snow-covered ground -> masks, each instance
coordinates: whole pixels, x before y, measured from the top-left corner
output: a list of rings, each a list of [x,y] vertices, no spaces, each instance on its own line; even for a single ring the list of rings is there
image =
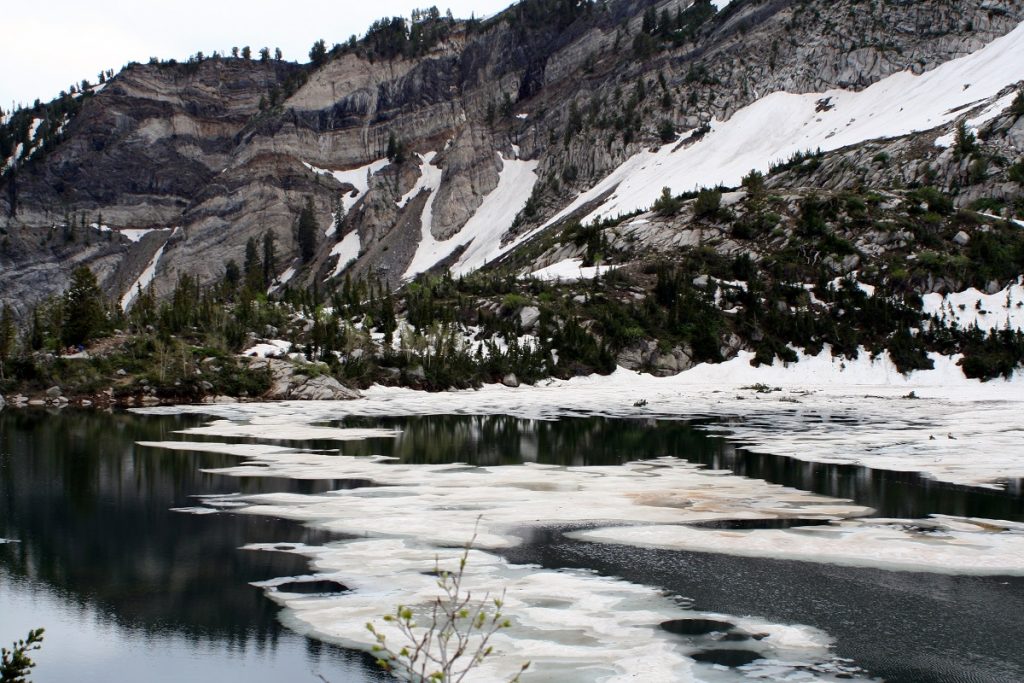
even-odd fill
[[[619,267],[615,265],[601,266],[582,266],[583,260],[579,258],[575,258],[562,261],[529,273],[529,277],[535,278],[546,281],[554,281],[571,282],[581,280],[590,280]]]
[[[891,137],[928,129],[955,121],[969,107],[994,99],[1002,89],[1020,79],[1020,66],[1024,61],[1024,24],[974,53],[945,63],[919,76],[908,71],[894,74],[859,92],[836,89],[821,93],[797,94],[776,91],[742,109],[726,122],[712,121],[711,131],[699,141],[678,150],[676,142],[637,154],[555,216],[550,225],[611,189],[615,192],[585,218],[584,222],[650,207],[665,186],[677,193],[722,184],[734,187],[751,168],[766,171],[772,163],[786,160],[797,152],[820,149],[827,151],[873,139]],[[1011,96],[992,101],[982,114],[971,119],[971,125],[978,125],[1011,104]],[[819,112],[819,102],[825,103],[829,108]]]
[[[352,230],[333,246],[329,255],[337,257],[334,269],[325,281],[337,276],[341,274],[347,266],[357,259],[362,248],[361,239],[357,230]]]
[[[923,312],[928,315],[933,315],[947,324],[967,328],[977,326],[985,332],[1003,329],[1019,331],[1024,330],[1024,278],[1019,278],[1017,282],[1009,285],[1002,290],[993,294],[986,294],[974,288],[970,288],[962,292],[946,294],[930,293],[923,296]]]
[[[272,357],[282,357],[287,355],[292,347],[291,342],[284,340],[269,340],[269,341],[257,344],[249,348],[242,351],[240,355],[245,356],[265,358]]]

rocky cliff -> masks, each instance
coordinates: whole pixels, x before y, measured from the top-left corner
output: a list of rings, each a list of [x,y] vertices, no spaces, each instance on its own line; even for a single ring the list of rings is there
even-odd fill
[[[227,261],[243,262],[246,242],[272,234],[277,246],[276,271],[288,286],[328,285],[347,274],[380,277],[391,285],[440,263],[464,272],[503,254],[511,234],[525,236],[632,158],[665,144],[685,146],[773,92],[822,93],[830,89],[861,90],[904,70],[917,75],[977,51],[1013,30],[1024,17],[1024,3],[1013,0],[952,0],[933,2],[734,0],[719,11],[712,3],[651,0],[584,2],[525,0],[485,23],[426,18],[400,35],[379,29],[354,45],[338,46],[315,65],[225,58],[129,65],[101,88],[81,95],[75,112],[57,122],[45,106],[5,121],[5,137],[19,139],[0,182],[0,299],[22,316],[46,297],[64,290],[74,265],[90,265],[113,300],[149,284],[165,296],[184,272],[207,284],[222,278]],[[991,194],[1011,200],[1021,192],[996,166],[971,187],[957,180],[970,165],[931,143],[948,130],[955,113],[934,122],[942,130],[844,149],[798,181],[823,187],[914,182],[923,163],[966,203]],[[1011,162],[1023,152],[1018,119],[992,124],[993,154]],[[296,217],[310,201],[319,228],[313,257],[300,260]],[[996,100],[986,95],[961,110],[976,113]],[[33,145],[39,130],[58,130],[45,144]],[[874,165],[872,174],[849,172]],[[709,171],[708,185],[723,180]]]

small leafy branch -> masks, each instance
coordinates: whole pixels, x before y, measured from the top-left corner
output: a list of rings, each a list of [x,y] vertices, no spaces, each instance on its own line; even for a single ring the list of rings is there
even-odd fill
[[[468,672],[482,663],[494,651],[490,641],[497,632],[511,625],[502,612],[505,592],[498,598],[491,598],[490,593],[485,594],[482,599],[474,600],[469,590],[463,590],[463,580],[469,552],[476,537],[475,533],[461,554],[457,572],[442,571],[435,557],[435,572],[438,577],[437,584],[441,591],[429,608],[429,623],[423,628],[415,622],[413,609],[400,604],[393,613],[383,617],[384,621],[397,627],[407,643],[396,649],[388,643],[385,635],[369,622],[366,626],[376,641],[372,651],[378,656],[377,662],[382,668],[404,679],[421,683],[459,683],[465,680]],[[521,675],[530,665],[527,661],[509,683],[518,683]]]
[[[27,683],[30,670],[35,666],[35,662],[29,657],[29,653],[40,649],[43,638],[44,628],[29,631],[27,639],[16,641],[10,650],[6,648],[0,648],[0,683]]]

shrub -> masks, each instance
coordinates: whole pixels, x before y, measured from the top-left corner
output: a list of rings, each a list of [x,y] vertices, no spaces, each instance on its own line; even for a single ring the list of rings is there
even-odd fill
[[[489,593],[479,600],[474,600],[470,591],[463,589],[464,572],[475,535],[465,547],[455,572],[442,571],[435,560],[435,572],[441,595],[436,597],[429,610],[429,624],[423,628],[416,623],[412,607],[398,605],[393,613],[383,617],[384,621],[396,627],[407,642],[396,650],[387,643],[386,636],[371,623],[365,625],[377,643],[372,647],[380,667],[408,680],[438,683],[451,683],[464,680],[468,672],[494,652],[489,642],[494,634],[512,625],[502,612],[504,592],[500,598],[490,599]],[[515,682],[528,667],[527,662],[511,680]]]
[[[663,187],[661,195],[652,206],[652,210],[662,216],[671,216],[677,214],[682,205],[682,201],[672,195],[670,187]]]
[[[694,215],[699,218],[714,218],[718,214],[721,207],[721,203],[722,193],[716,189],[701,189],[694,204]]]

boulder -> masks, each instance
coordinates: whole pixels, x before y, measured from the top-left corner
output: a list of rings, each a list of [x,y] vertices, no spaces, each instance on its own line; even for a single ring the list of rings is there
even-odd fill
[[[622,351],[617,358],[618,364],[628,369],[647,372],[660,377],[676,375],[693,367],[694,363],[689,349],[677,346],[667,351],[662,351],[656,341],[645,340]]]
[[[56,399],[61,396],[62,391],[59,386],[53,386],[46,390],[45,394],[48,399]]]
[[[957,244],[961,246],[966,246],[970,241],[970,237],[965,231],[961,230],[954,236],[953,241]]]
[[[516,388],[520,386],[520,382],[514,373],[508,373],[502,380],[502,384],[508,387],[512,388]]]
[[[534,306],[527,306],[522,308],[519,314],[521,326],[524,331],[529,331],[533,330],[540,318],[540,309]]]
[[[316,377],[309,378],[291,389],[289,398],[295,400],[350,400],[360,397],[359,392],[344,386],[334,378],[328,375],[321,375]],[[297,379],[302,375],[296,375]]]
[[[253,370],[268,368],[271,374],[271,388],[263,397],[273,400],[346,400],[359,398],[361,394],[356,390],[347,388],[331,376],[324,374],[311,377],[303,367],[281,359],[267,358],[269,359],[253,359],[248,367]]]

